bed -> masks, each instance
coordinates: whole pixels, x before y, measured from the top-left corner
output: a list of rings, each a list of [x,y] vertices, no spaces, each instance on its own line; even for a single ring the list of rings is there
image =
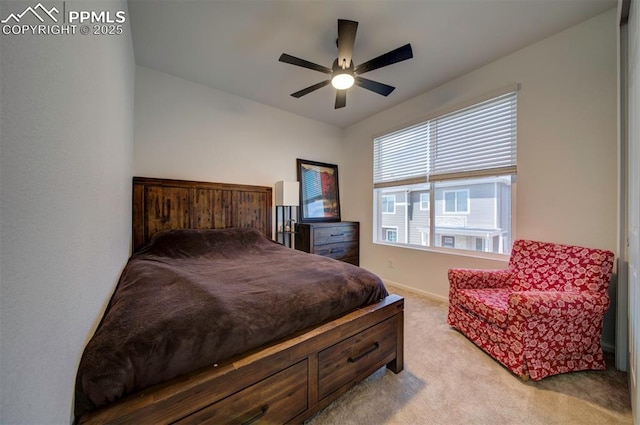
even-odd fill
[[[324,407],[383,365],[397,373],[403,369],[403,298],[388,294],[378,277],[353,265],[289,249],[271,241],[271,188],[264,187],[144,178],[133,178],[133,229],[134,255],[129,260],[98,329],[86,347],[77,376],[75,412],[79,423],[300,423]]]

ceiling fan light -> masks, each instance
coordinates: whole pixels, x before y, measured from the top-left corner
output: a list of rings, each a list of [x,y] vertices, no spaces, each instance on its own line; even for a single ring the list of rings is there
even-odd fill
[[[344,90],[349,88],[353,86],[354,82],[354,78],[352,74],[348,73],[338,73],[332,78],[331,83],[333,87],[339,90]]]

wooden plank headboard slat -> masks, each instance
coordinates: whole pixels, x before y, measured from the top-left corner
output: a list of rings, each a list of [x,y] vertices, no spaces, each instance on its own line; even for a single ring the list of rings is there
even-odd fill
[[[263,186],[241,185],[225,183],[218,183],[138,177],[133,177],[133,205],[132,209],[133,247],[134,252],[148,242],[155,233],[163,230],[187,228],[194,229],[240,227],[252,227],[259,230],[268,237],[272,238],[272,187]]]

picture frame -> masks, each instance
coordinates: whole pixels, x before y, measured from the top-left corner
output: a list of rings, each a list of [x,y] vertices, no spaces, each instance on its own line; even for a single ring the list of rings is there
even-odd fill
[[[339,194],[338,165],[301,159],[297,159],[297,176],[300,183],[300,196],[299,219],[301,223],[326,222],[337,222],[341,221]]]

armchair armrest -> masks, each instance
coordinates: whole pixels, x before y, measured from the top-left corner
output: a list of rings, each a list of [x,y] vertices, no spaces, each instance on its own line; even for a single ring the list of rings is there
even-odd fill
[[[554,317],[577,318],[588,316],[603,315],[606,311],[609,305],[609,299],[607,295],[587,292],[538,291],[524,291],[511,293],[508,300],[509,308],[509,316],[516,315],[526,319],[534,317]]]
[[[451,290],[462,289],[498,288],[507,288],[511,287],[513,276],[510,270],[506,269],[475,269],[453,268],[448,270],[448,276]]]

